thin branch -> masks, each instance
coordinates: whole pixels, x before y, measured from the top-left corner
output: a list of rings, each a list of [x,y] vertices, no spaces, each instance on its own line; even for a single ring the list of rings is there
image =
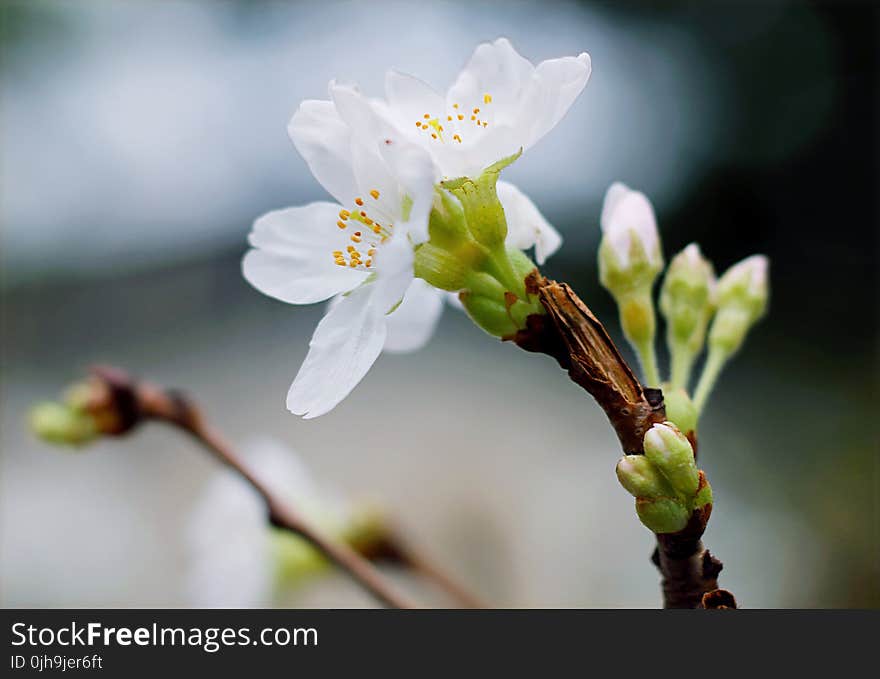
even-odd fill
[[[459,583],[446,571],[422,552],[403,540],[398,533],[392,533],[388,538],[388,546],[393,552],[392,558],[434,584],[465,608],[480,609],[488,607],[483,601]]]
[[[142,420],[149,419],[171,424],[190,434],[221,462],[236,472],[256,490],[265,502],[268,520],[275,526],[288,530],[305,539],[335,565],[346,573],[385,606],[406,609],[416,606],[407,598],[395,591],[372,564],[348,546],[329,539],[309,524],[302,515],[276,497],[237,456],[226,441],[214,430],[206,425],[198,409],[180,392],[165,390],[147,383],[136,382],[119,369],[102,366],[91,370],[98,382],[106,387],[102,402],[93,404],[92,409],[107,416],[106,434],[123,435]]]
[[[547,311],[547,315],[532,315],[527,320],[527,328],[509,339],[525,350],[549,354],[567,371],[571,379],[591,394],[606,413],[626,454],[644,454],[643,443],[644,435],[653,424],[663,422],[666,416],[662,392],[658,389],[643,387],[619,352],[602,324],[568,285],[543,278],[536,270],[526,280],[529,294],[536,295]],[[709,504],[695,512],[687,526],[675,534],[657,534],[657,548],[652,559],[663,577],[664,606],[668,608],[736,608],[735,600],[729,592],[718,589],[717,580],[722,564],[705,549],[701,541],[713,506]],[[695,452],[697,438],[691,436]]]

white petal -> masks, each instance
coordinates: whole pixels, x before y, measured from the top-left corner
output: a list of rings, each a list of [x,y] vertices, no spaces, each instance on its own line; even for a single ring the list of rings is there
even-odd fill
[[[631,190],[624,184],[615,181],[606,193],[600,220],[601,227],[622,265],[626,265],[629,261],[630,239],[633,233],[638,237],[647,256],[652,259],[660,257],[659,238],[655,215],[651,203],[643,193]]]
[[[524,126],[524,137],[521,145],[527,149],[533,145],[558,124],[585,87],[591,72],[591,63],[589,55],[583,53],[577,57],[567,57],[545,61],[538,65],[527,92],[523,97],[523,109],[519,112]]]
[[[317,417],[330,411],[352,391],[376,360],[385,342],[387,315],[400,300],[412,280],[412,247],[406,239],[395,237],[376,254],[377,278],[362,285],[331,306],[316,329],[311,341],[309,352],[288,393],[287,406],[291,412],[310,418]]]
[[[351,129],[340,117],[331,101],[307,100],[302,103],[290,121],[288,131],[293,143],[308,165],[314,176],[335,199],[344,205],[348,204],[353,198],[357,189],[353,171],[350,153],[351,141]]]
[[[351,290],[367,277],[366,273],[335,264],[332,252],[336,249],[344,249],[343,233],[336,227],[340,207],[331,203],[313,203],[308,205],[270,212],[257,219],[248,240],[254,248],[245,255],[242,264],[244,277],[256,288],[265,294],[292,304],[308,304],[324,300],[340,292]]]
[[[295,414],[311,418],[317,417],[331,410],[349,394],[365,375],[380,353],[385,340],[386,326],[384,313],[376,313],[372,297],[372,284],[364,284],[346,296],[327,313],[317,327],[311,341],[308,354],[287,395],[287,408]]]
[[[433,334],[443,309],[444,293],[420,279],[414,279],[410,285],[399,307],[387,317],[387,334],[383,350],[391,353],[415,351],[423,347]]]
[[[492,97],[491,108],[496,122],[510,122],[518,114],[520,95],[534,72],[534,66],[526,59],[518,54],[507,39],[502,38],[490,43],[485,43],[478,46],[471,58],[449,91],[447,100],[450,104],[457,103],[463,106],[479,106],[486,94]]]
[[[423,121],[425,113],[432,118],[443,116],[446,108],[444,98],[426,83],[414,76],[391,69],[386,75],[385,83],[386,97],[389,105],[398,117],[397,122],[402,125],[415,126],[416,121]]]
[[[395,222],[395,227],[405,227],[411,234],[413,242],[417,243],[427,239],[427,222],[433,200],[433,186],[439,179],[439,174],[431,155],[423,148],[409,139],[379,113],[377,108],[354,87],[332,83],[330,90],[341,116],[353,129],[352,153],[356,182],[365,196],[373,187],[380,191],[380,200]],[[404,196],[408,199],[408,215],[402,215]],[[390,199],[393,205],[386,203]]]
[[[562,242],[561,236],[545,218],[531,200],[515,186],[505,181],[497,181],[498,197],[504,209],[508,227],[507,245],[523,250],[534,246],[537,263],[542,266],[547,258],[557,250]]]

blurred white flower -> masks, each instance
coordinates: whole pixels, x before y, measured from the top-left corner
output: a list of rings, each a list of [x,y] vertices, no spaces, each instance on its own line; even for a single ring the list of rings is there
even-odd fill
[[[385,84],[386,100],[373,102],[376,108],[408,135],[429,150],[445,177],[476,176],[489,165],[535,144],[561,120],[587,83],[591,72],[591,62],[588,54],[544,61],[535,66],[516,51],[506,38],[480,45],[444,96],[418,78],[395,70],[388,71]]]
[[[378,357],[387,337],[387,319],[401,302],[413,280],[413,244],[425,239],[436,176],[430,156],[416,145],[406,141],[374,114],[355,89],[330,83],[332,101],[306,101],[299,107],[289,126],[291,137],[318,180],[339,203],[320,202],[268,213],[257,220],[248,239],[253,248],[243,258],[243,274],[259,291],[291,304],[309,304],[342,294],[315,330],[307,356],[287,395],[287,408],[296,414],[314,418],[329,411],[350,393]],[[372,128],[361,137],[342,119],[341,110],[358,119],[360,126]]]
[[[628,267],[634,241],[639,245],[651,268],[662,268],[662,254],[660,250],[660,242],[654,210],[649,200],[643,193],[632,190],[622,182],[616,182],[610,186],[605,195],[600,221],[604,237],[610,245],[618,261],[618,268],[624,269]]]
[[[234,608],[271,606],[280,585],[294,585],[297,580],[321,569],[325,563],[322,557],[302,539],[268,525],[263,501],[257,493],[233,471],[223,468],[208,482],[197,501],[186,527],[188,561],[185,587],[188,603],[194,607],[227,607]],[[284,501],[288,502],[330,536],[341,537],[353,521],[354,508],[332,492],[318,486],[296,454],[272,439],[260,439],[243,448],[244,458],[260,480]]]

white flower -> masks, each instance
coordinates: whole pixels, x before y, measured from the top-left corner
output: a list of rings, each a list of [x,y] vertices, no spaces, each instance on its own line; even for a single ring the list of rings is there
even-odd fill
[[[628,268],[633,243],[632,238],[636,238],[651,267],[659,270],[662,266],[662,256],[658,231],[653,208],[650,202],[643,193],[631,190],[624,183],[614,182],[606,192],[600,220],[602,231],[616,257],[618,269]]]
[[[259,495],[232,470],[223,469],[210,479],[199,497],[186,525],[186,546],[189,553],[184,593],[192,607],[220,607],[243,608],[273,605],[279,569],[277,541],[283,537],[267,525],[265,505]],[[244,457],[259,479],[284,501],[289,503],[329,534],[339,534],[352,520],[354,509],[343,500],[317,485],[302,462],[293,451],[270,439],[263,439],[244,446]],[[282,535],[288,542],[285,554],[290,555],[292,545],[304,559],[318,556],[300,537]]]
[[[316,328],[307,357],[288,393],[287,407],[296,414],[315,417],[328,412],[354,388],[375,361],[385,342],[389,315],[400,303],[413,280],[413,244],[427,238],[427,219],[432,203],[436,172],[428,153],[408,142],[371,112],[353,88],[330,84],[334,102],[306,101],[300,106],[289,126],[291,137],[317,179],[338,202],[320,202],[268,213],[257,220],[248,240],[253,248],[243,259],[243,274],[261,292],[292,304],[309,304],[343,294]],[[360,111],[359,127],[371,126],[371,134],[358,136],[339,114],[339,109]]]
[[[591,62],[588,54],[544,61],[535,66],[516,52],[508,40],[503,38],[479,46],[446,94],[442,95],[418,78],[393,70],[386,75],[386,101],[374,102],[375,106],[411,138],[424,145],[434,156],[443,175],[447,177],[476,176],[489,165],[535,144],[561,120],[587,83],[591,72]]]

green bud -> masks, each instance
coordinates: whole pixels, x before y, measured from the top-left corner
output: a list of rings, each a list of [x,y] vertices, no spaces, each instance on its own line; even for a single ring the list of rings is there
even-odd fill
[[[626,455],[619,460],[616,469],[617,476],[622,486],[632,495],[637,498],[646,498],[669,497],[676,495],[668,482],[653,463],[643,455]]]
[[[271,561],[274,566],[276,584],[288,588],[297,586],[304,580],[327,569],[329,565],[325,558],[303,538],[280,529],[272,529],[270,543]]]
[[[465,261],[448,250],[431,242],[425,242],[416,247],[414,259],[414,272],[415,276],[423,279],[431,285],[440,289],[450,291],[457,291],[464,288],[471,270]]]
[[[504,211],[496,191],[496,183],[501,171],[517,159],[522,152],[521,151],[488,167],[476,179],[465,177],[441,182],[441,187],[451,192],[461,202],[470,233],[477,242],[492,250],[503,247],[507,234],[507,224]]]
[[[674,533],[683,529],[689,521],[691,513],[682,503],[674,499],[661,497],[654,499],[640,498],[636,500],[636,511],[642,523],[654,533]]]
[[[699,473],[696,467],[692,447],[686,436],[679,431],[671,422],[656,424],[646,433],[644,440],[645,455],[651,462],[657,466],[672,486],[678,491],[689,497],[696,493],[699,483]]]
[[[769,294],[769,287],[767,278],[768,260],[764,255],[754,255],[739,262],[726,271],[719,281],[717,286],[718,310],[710,332],[710,345],[731,355],[739,349],[750,327],[766,313]]]
[[[83,445],[97,438],[99,434],[95,420],[91,415],[65,405],[53,402],[43,402],[32,408],[29,417],[29,423],[32,430],[37,436],[50,443],[77,446]]]
[[[509,309],[502,296],[500,300],[496,297],[488,297],[469,292],[462,292],[459,297],[467,313],[476,324],[489,334],[499,338],[512,337],[518,331],[519,327],[512,317]]]
[[[697,430],[698,414],[697,409],[685,390],[682,388],[672,388],[664,385],[663,392],[667,419],[673,423],[682,432],[686,434]]]
[[[463,242],[471,240],[467,225],[464,209],[458,199],[450,192],[438,187],[435,191],[433,207],[429,219],[429,239],[431,243],[452,251]]]
[[[670,339],[694,351],[698,351],[702,346],[708,321],[713,309],[715,280],[713,268],[710,262],[703,257],[697,245],[692,243],[672,259],[666,273],[660,292],[660,308],[667,321]]]

